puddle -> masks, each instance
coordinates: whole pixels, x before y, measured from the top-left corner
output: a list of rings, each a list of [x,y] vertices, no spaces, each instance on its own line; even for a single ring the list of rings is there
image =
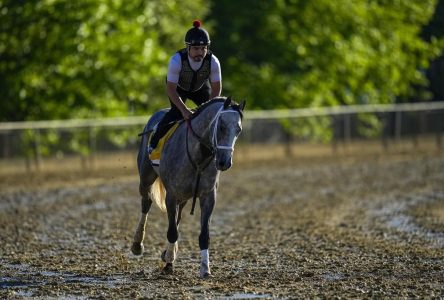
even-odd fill
[[[4,261],[0,260],[2,267],[7,269],[14,270],[14,274],[16,274],[18,278],[8,277],[4,277],[0,278],[0,288],[27,288],[46,285],[52,281],[56,280],[56,282],[70,284],[79,283],[85,285],[99,285],[112,288],[128,283],[127,278],[120,274],[115,274],[110,276],[104,277],[86,276],[78,274],[66,272],[50,271],[45,270],[41,271],[34,267],[24,264],[11,264]],[[20,279],[20,276],[26,276],[27,279]],[[26,280],[31,277],[32,281]]]
[[[30,285],[30,283],[25,281],[23,281],[8,277],[1,277],[0,280],[0,288],[2,289],[14,287],[29,287]]]
[[[338,273],[327,273],[321,276],[323,277],[323,278],[328,281],[336,281],[341,280],[345,278],[344,276]]]
[[[242,299],[270,299],[273,297],[269,294],[263,294],[245,293],[237,293],[230,296],[229,296],[218,298],[217,299],[237,300]]]
[[[374,210],[373,213],[376,217],[384,219],[384,220],[388,227],[393,228],[400,232],[406,233],[424,238],[435,244],[439,247],[444,247],[444,233],[440,232],[431,232],[415,223],[415,219],[405,213],[410,207],[421,204],[444,198],[444,194],[439,192],[434,193],[415,195],[405,199],[398,200],[379,209]]]

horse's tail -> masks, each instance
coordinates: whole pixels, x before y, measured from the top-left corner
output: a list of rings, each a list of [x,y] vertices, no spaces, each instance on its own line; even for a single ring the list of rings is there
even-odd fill
[[[162,181],[159,176],[152,185],[150,191],[151,195],[151,199],[156,203],[161,210],[161,211],[166,212],[166,205],[165,201],[166,195],[166,191]]]

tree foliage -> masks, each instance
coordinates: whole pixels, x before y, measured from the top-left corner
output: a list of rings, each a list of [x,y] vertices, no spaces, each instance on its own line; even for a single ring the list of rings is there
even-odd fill
[[[191,27],[191,20],[207,13],[208,5],[200,0],[189,2],[166,0],[161,1],[85,0],[72,1],[66,0],[0,0],[0,78],[1,104],[0,121],[77,118],[139,114],[148,114],[157,108],[165,106],[168,101],[164,91],[164,83],[169,56],[178,48],[183,45],[183,37],[185,30]]]
[[[326,0],[310,1],[300,0],[188,1],[166,0],[161,1],[85,0],[0,0],[0,121],[73,118],[150,114],[155,110],[168,104],[164,89],[168,60],[175,50],[183,47],[183,36],[194,18],[202,19],[213,40],[212,48],[222,63],[224,94],[248,99],[250,108],[266,109],[366,103],[388,103],[410,99],[423,100],[429,97],[425,73],[430,61],[440,55],[444,47],[443,36],[436,36],[438,23],[429,25],[426,37],[421,38],[421,31],[436,12],[436,0]]]
[[[256,108],[289,108],[313,106],[326,106],[366,103],[390,103],[414,96],[419,100],[428,99],[429,94],[416,94],[415,86],[428,85],[424,73],[430,60],[440,55],[444,44],[434,37],[427,41],[420,38],[421,28],[428,23],[435,9],[436,0],[393,1],[389,0],[347,0],[329,1],[281,0],[265,1],[245,0],[241,4],[228,0],[214,1],[211,17],[219,25],[215,27],[215,52],[219,54],[224,67],[225,87],[231,93],[250,99],[250,104]]]

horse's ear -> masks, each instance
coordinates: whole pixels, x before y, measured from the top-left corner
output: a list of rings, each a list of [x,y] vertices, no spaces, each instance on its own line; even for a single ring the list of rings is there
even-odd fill
[[[246,103],[246,101],[244,100],[240,103],[239,108],[242,112],[243,111],[245,107]]]
[[[224,109],[228,108],[228,107],[231,103],[232,99],[231,101],[231,96],[228,96],[225,101],[224,104]]]

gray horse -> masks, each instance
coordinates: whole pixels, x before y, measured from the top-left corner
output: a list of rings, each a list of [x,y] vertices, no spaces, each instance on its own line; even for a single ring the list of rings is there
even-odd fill
[[[232,164],[232,158],[235,142],[242,129],[242,119],[245,102],[238,104],[231,101],[230,97],[217,97],[199,106],[190,121],[181,123],[163,147],[159,168],[154,169],[148,157],[147,148],[149,134],[143,134],[138,155],[138,167],[140,179],[139,189],[142,205],[142,214],[135,233],[131,249],[133,254],[141,255],[143,251],[143,242],[147,216],[153,200],[162,210],[167,212],[169,224],[167,234],[168,243],[166,249],[162,254],[162,260],[167,263],[163,269],[167,272],[172,272],[178,249],[178,227],[183,209],[189,199],[193,198],[191,213],[193,214],[195,201],[198,196],[201,212],[201,231],[199,237],[199,243],[201,254],[200,277],[205,278],[211,276],[209,261],[209,225],[212,212],[216,202],[216,195],[220,171],[224,171],[230,168]],[[151,133],[154,127],[167,111],[163,110],[154,114],[145,127],[144,133]]]

